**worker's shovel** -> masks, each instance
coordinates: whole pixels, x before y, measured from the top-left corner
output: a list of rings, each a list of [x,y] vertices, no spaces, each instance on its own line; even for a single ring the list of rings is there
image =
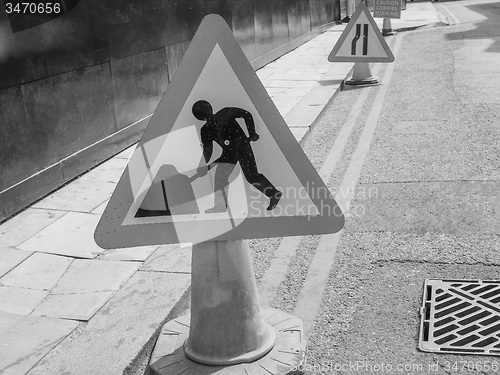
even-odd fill
[[[163,165],[159,170],[155,177],[153,182],[149,189],[136,214],[135,217],[147,217],[196,214],[200,213],[196,198],[192,186],[192,182],[201,177],[207,174],[199,171],[190,177],[184,174],[179,173],[173,165]],[[208,170],[212,169],[213,163],[207,166]]]

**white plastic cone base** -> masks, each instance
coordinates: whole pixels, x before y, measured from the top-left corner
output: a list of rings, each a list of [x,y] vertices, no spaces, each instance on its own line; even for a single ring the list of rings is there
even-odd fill
[[[353,69],[353,73],[350,79],[346,80],[344,83],[347,85],[369,85],[379,83],[378,78],[372,76],[371,70],[368,62],[356,62]]]
[[[193,245],[191,284],[191,314],[173,320],[164,325],[156,343],[148,368],[151,375],[191,375],[205,373],[216,374],[221,370],[224,374],[239,375],[261,374],[264,368],[268,374],[279,375],[303,374],[301,368],[305,361],[306,344],[302,321],[292,315],[273,309],[261,310],[258,298],[257,289],[250,252],[246,239],[235,241],[215,241]]]
[[[218,356],[216,357],[193,350],[189,344],[189,340],[186,340],[184,344],[184,350],[186,357],[198,363],[208,365],[219,365],[223,366],[234,365],[244,363],[251,363],[263,357],[273,349],[276,339],[276,335],[272,328],[268,325],[265,325],[263,335],[265,338],[256,349],[234,356]],[[218,344],[218,338],[216,336],[212,338],[214,346]],[[230,342],[226,342],[226,344],[230,344]]]
[[[185,343],[189,336],[190,315],[186,315],[170,321],[163,326],[156,343],[148,367],[148,375],[197,375],[201,374],[222,375],[260,375],[264,374],[279,375],[299,375],[303,374],[306,352],[306,341],[302,321],[291,315],[275,309],[262,309],[262,315],[267,324],[272,327],[276,335],[276,341],[271,351],[264,356],[252,362],[233,365],[217,366],[200,363],[189,358],[185,352]]]
[[[184,347],[186,355],[191,359],[200,363],[215,365],[226,365],[251,362],[267,354],[272,348],[276,339],[275,332],[264,320],[261,313],[250,251],[246,240],[234,241],[212,241],[193,245],[192,255],[191,298],[191,309],[190,332]]]

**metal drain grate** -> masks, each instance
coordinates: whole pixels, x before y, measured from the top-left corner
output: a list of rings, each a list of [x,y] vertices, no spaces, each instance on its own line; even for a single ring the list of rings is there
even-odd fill
[[[448,280],[426,279],[424,286],[424,298],[421,310],[421,321],[419,347],[422,351],[435,352],[480,354],[500,356],[500,281],[462,280]]]

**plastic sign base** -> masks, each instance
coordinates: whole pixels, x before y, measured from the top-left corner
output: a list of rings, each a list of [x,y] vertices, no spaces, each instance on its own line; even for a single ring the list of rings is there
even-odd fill
[[[391,22],[390,18],[384,18],[383,21],[382,35],[385,36],[395,35],[396,33],[392,28]]]
[[[190,315],[186,315],[168,322],[163,326],[153,351],[148,368],[150,375],[197,375],[203,373],[218,374],[245,375],[262,374],[264,369],[266,373],[276,375],[296,375],[303,374],[302,369],[305,363],[306,343],[302,321],[291,315],[275,309],[261,309],[264,320],[274,329],[276,336],[276,341],[273,348],[266,354],[253,362],[227,366],[217,366],[198,363],[186,356],[184,349],[184,344],[189,334]]]
[[[356,79],[352,78],[345,81],[344,83],[347,85],[369,85],[378,84],[379,82],[377,77],[369,76],[371,77],[368,77],[360,79]]]
[[[352,77],[344,82],[347,85],[367,85],[378,84],[379,82],[378,78],[374,77],[372,75],[369,63],[365,62],[355,62],[353,69]]]

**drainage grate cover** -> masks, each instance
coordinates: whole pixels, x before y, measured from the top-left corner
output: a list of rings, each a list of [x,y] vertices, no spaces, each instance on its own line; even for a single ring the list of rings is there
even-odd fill
[[[424,286],[424,298],[421,310],[421,322],[419,344],[419,348],[424,351],[431,352],[489,355],[500,356],[500,281],[462,280],[448,280],[426,279]]]

